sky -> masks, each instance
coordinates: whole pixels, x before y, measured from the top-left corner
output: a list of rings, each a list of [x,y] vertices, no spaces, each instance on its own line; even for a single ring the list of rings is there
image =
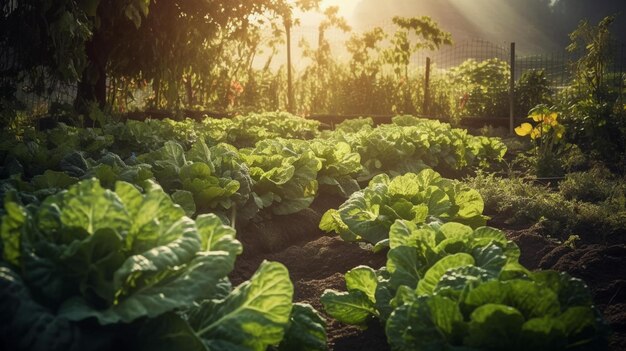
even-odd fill
[[[316,28],[323,18],[322,11],[331,6],[335,6],[339,7],[339,14],[347,20],[351,22],[355,21],[354,15],[355,11],[361,0],[322,0],[320,3],[320,12],[311,11],[303,13],[298,11],[295,17],[300,19],[302,27],[309,27]]]
[[[528,51],[542,51],[564,47],[568,40],[567,34],[575,29],[577,23],[587,16],[594,23],[604,16],[621,12],[615,32],[626,36],[626,0],[551,0],[552,5],[561,5],[558,13],[550,18],[545,6],[535,5],[542,0],[366,0],[322,0],[320,7],[322,11],[329,6],[339,6],[340,13],[357,32],[388,24],[393,16],[398,15],[407,17],[428,15],[440,24],[443,29],[452,33],[457,42],[470,38],[479,38],[493,41],[504,42],[516,41]],[[300,15],[303,30],[315,29],[322,18],[320,14],[311,12]],[[557,32],[557,24],[561,26]],[[561,23],[551,23],[558,20]]]
[[[332,30],[326,33],[326,37],[330,42],[335,56],[340,59],[349,59],[344,44],[350,35],[372,29],[376,26],[380,26],[390,34],[396,29],[390,20],[397,15],[408,17],[428,15],[433,18],[443,30],[450,32],[455,43],[460,44],[471,39],[482,39],[498,45],[508,46],[509,42],[516,42],[517,52],[522,55],[538,53],[546,54],[563,52],[569,41],[568,34],[575,29],[579,21],[588,17],[592,23],[596,23],[604,16],[621,12],[617,22],[614,26],[614,34],[621,35],[621,41],[626,43],[626,0],[551,0],[552,6],[548,7],[545,0],[321,0],[320,12],[297,13],[295,17],[300,19],[301,25],[291,31],[294,45],[295,69],[305,67],[308,63],[298,59],[301,52],[297,44],[304,39],[315,49],[318,34],[317,27],[323,19],[322,11],[330,6],[338,6],[341,14],[352,28],[352,32],[347,34]],[[279,57],[275,63],[279,64],[283,60]]]

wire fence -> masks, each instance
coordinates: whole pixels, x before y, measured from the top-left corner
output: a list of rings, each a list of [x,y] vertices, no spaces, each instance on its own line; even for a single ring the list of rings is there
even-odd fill
[[[22,64],[23,58],[21,54],[9,48],[5,47],[0,42],[0,99],[12,100],[11,102],[17,105],[18,108],[25,110],[34,115],[45,114],[53,104],[73,104],[77,93],[77,84],[72,82],[68,83],[62,82],[55,78],[45,69],[41,67],[30,68],[26,69]]]
[[[458,98],[459,110],[458,117],[508,117],[510,112],[510,79],[514,79],[513,99],[515,116],[525,115],[532,106],[524,106],[523,96],[518,96],[530,89],[543,88],[553,101],[568,94],[572,96],[579,96],[585,86],[573,84],[577,70],[574,64],[581,58],[581,54],[565,50],[547,53],[511,55],[512,43],[494,43],[480,39],[462,41],[454,46],[445,47],[438,51],[419,53],[411,62],[417,71],[425,71],[427,57],[431,62],[430,78],[432,82],[445,82],[448,94]],[[603,69],[602,81],[612,90],[617,91],[621,97],[624,92],[626,80],[626,44],[614,42],[609,45],[605,59],[606,65]],[[436,101],[437,96],[431,96],[432,104],[443,103]],[[514,75],[511,77],[511,67],[514,67]]]

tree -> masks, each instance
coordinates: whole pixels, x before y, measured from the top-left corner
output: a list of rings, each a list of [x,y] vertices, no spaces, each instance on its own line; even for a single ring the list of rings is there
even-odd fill
[[[415,112],[411,99],[409,88],[409,66],[413,54],[423,49],[434,50],[439,49],[441,45],[448,45],[452,44],[451,34],[440,29],[437,23],[427,16],[409,18],[397,16],[393,18],[393,23],[398,27],[391,41],[392,47],[386,50],[384,54],[386,62],[391,64],[398,80],[404,82],[404,113],[411,113]],[[412,39],[417,40],[412,43]]]
[[[324,18],[318,28],[318,44],[316,49],[312,49],[306,41],[301,41],[300,45],[303,49],[303,56],[312,60],[312,65],[309,66],[303,74],[303,80],[311,80],[310,92],[312,96],[310,106],[311,110],[317,112],[323,111],[327,109],[328,97],[331,93],[328,88],[336,72],[336,62],[333,60],[331,52],[331,45],[326,36],[327,31],[335,28],[345,33],[351,30],[345,19],[338,15],[339,7],[335,6],[331,6],[324,10]]]
[[[152,80],[158,97],[163,85],[171,92],[177,89],[185,74],[207,72],[215,63],[212,59],[217,57],[227,40],[243,38],[255,20],[254,15],[270,14],[274,16],[285,16],[296,8],[309,9],[318,5],[319,0],[298,0],[294,3],[287,0],[175,0],[167,1],[145,0],[13,0],[2,7],[0,26],[4,35],[2,45],[17,53],[22,71],[42,66],[53,77],[70,82],[79,82],[75,107],[83,108],[94,101],[103,106],[106,102],[106,85],[108,74]]]
[[[88,59],[83,48],[85,41],[92,35],[92,26],[87,14],[87,9],[74,1],[64,0],[13,0],[2,4],[0,16],[0,49],[10,55],[14,63],[11,70],[2,72],[5,77],[16,79],[25,71],[29,71],[31,78],[39,83],[36,87],[40,93],[51,86],[45,83],[44,75],[51,79],[66,82],[77,81],[87,64]]]
[[[296,7],[306,9],[316,6],[319,0],[299,0],[292,4],[286,0],[231,0],[227,1],[211,0],[181,0],[163,1],[149,0],[149,12],[140,26],[130,27],[115,26],[102,30],[109,35],[98,46],[105,48],[101,56],[110,67],[111,74],[151,81],[155,95],[155,106],[160,107],[163,94],[170,108],[179,104],[178,95],[182,83],[189,85],[194,77],[198,85],[211,89],[214,81],[209,79],[219,63],[219,59],[226,49],[226,44],[233,41],[247,41],[250,37],[251,31],[263,21],[262,16],[281,17],[291,13]],[[90,62],[98,63],[95,59]]]
[[[563,104],[568,113],[566,117],[567,137],[595,159],[601,159],[616,170],[623,172],[619,165],[626,165],[626,117],[624,113],[623,92],[623,85],[624,79],[621,73],[611,72],[610,66],[615,48],[611,30],[614,20],[614,16],[607,16],[596,25],[590,24],[587,20],[581,21],[577,29],[570,34],[571,43],[568,47],[569,51],[579,53],[580,58],[573,63],[574,82],[568,94],[564,94]]]
[[[344,95],[346,102],[352,113],[360,113],[374,111],[377,100],[376,97],[378,79],[383,63],[380,46],[379,46],[386,37],[384,30],[378,26],[373,29],[360,34],[354,34],[346,43],[346,47],[351,56],[349,63],[349,71],[351,76],[347,83]],[[386,92],[389,96],[391,92]]]

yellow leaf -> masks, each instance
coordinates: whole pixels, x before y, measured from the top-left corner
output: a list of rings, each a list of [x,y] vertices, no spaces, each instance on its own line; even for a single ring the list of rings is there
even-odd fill
[[[529,134],[533,128],[531,124],[529,123],[522,123],[519,127],[515,128],[515,131],[517,135],[521,136],[525,136]]]

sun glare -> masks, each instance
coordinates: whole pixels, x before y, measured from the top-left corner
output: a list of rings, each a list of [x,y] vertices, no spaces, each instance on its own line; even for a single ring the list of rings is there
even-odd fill
[[[353,16],[354,11],[361,0],[322,0],[320,4],[320,9],[322,13],[324,9],[333,6],[338,6],[340,15],[350,22]],[[321,20],[322,16],[318,13],[312,11],[305,13],[301,13],[299,17],[304,25],[312,25],[316,26]]]

